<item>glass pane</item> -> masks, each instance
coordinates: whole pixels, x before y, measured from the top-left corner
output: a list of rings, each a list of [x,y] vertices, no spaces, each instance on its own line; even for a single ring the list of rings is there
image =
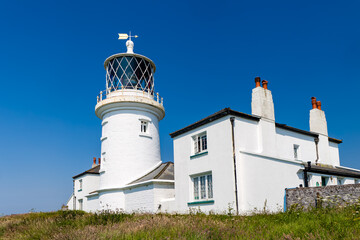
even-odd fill
[[[206,193],[205,180],[205,176],[201,176],[200,178],[201,188],[201,199],[205,199],[206,197]]]
[[[208,189],[208,198],[213,198],[213,194],[212,179],[212,175],[208,175],[207,177]]]
[[[206,150],[207,148],[207,136],[205,135],[201,137],[202,146],[202,150]]]
[[[198,184],[199,185],[198,181],[198,177],[197,177],[193,179],[194,183],[194,198],[195,200],[199,199],[199,188]]]

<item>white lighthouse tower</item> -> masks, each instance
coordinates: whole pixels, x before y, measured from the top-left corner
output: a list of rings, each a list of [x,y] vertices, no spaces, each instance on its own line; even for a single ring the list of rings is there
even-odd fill
[[[106,59],[104,65],[106,72],[106,90],[100,93],[95,109],[95,113],[102,121],[101,152],[100,179],[98,193],[100,209],[125,209],[125,196],[126,192],[124,191],[130,183],[152,171],[161,165],[159,130],[159,121],[163,119],[165,115],[162,98],[160,99],[159,94],[155,93],[154,84],[154,75],[156,68],[154,62],[146,57],[133,52],[134,44],[129,35],[129,40],[126,42],[127,52],[113,55]],[[128,34],[119,34],[119,39],[123,39],[124,35],[128,38]]]

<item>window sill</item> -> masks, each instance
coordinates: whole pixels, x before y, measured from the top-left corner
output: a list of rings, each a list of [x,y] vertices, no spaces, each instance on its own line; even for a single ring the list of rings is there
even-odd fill
[[[214,200],[207,200],[203,201],[198,201],[190,202],[186,203],[189,205],[193,205],[208,204],[213,204],[214,202]]]
[[[191,159],[201,156],[209,154],[208,153],[208,151],[204,152],[203,152],[195,154],[191,156],[190,155],[190,159]]]
[[[152,136],[149,134],[144,133],[140,133],[139,136],[144,137],[146,137],[152,139]]]

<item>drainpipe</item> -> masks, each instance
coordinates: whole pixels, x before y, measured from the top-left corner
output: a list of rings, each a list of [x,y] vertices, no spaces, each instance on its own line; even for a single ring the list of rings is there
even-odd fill
[[[314,141],[316,146],[316,157],[315,164],[317,165],[319,158],[318,145],[319,139],[317,136],[315,139],[314,137]]]
[[[308,173],[307,175],[308,169],[309,171],[311,167],[311,163],[309,160],[307,163],[307,169],[305,165],[304,174],[304,187],[308,187]]]
[[[235,117],[230,117],[230,119],[232,130],[232,140],[233,158],[234,171],[235,187],[235,192],[236,210],[236,215],[240,214],[239,213],[238,204],[238,197],[237,184],[237,180],[236,163],[236,156],[234,136],[234,121]]]
[[[75,188],[75,180],[73,180],[73,210],[76,210],[76,203]]]

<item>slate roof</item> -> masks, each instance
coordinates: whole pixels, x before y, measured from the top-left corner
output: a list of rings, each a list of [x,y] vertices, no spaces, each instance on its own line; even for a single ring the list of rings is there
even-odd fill
[[[73,180],[74,179],[86,174],[99,174],[100,166],[101,165],[97,165],[97,166],[92,168],[77,175],[73,176]]]
[[[312,165],[307,164],[309,165],[305,165],[305,170],[309,172],[316,173],[320,173],[330,175],[340,176],[347,177],[356,178],[360,178],[360,171],[353,170],[349,169],[343,169],[345,168],[326,166],[310,164]]]
[[[229,108],[225,108],[207,117],[200,120],[181,129],[174,132],[170,133],[170,136],[173,138],[187,132],[209,123],[226,116],[229,115],[252,120],[257,121],[261,120],[259,116],[251,115],[236,111]],[[276,127],[284,129],[290,131],[295,132],[309,136],[316,137],[318,137],[318,134],[316,133],[288,126],[285,124],[275,123]],[[329,141],[336,143],[342,143],[342,140],[337,139],[329,137]]]
[[[165,162],[167,163],[163,163],[153,170],[140,178],[128,184],[132,184],[139,183],[155,179],[166,180],[174,180],[174,163],[172,162]]]

